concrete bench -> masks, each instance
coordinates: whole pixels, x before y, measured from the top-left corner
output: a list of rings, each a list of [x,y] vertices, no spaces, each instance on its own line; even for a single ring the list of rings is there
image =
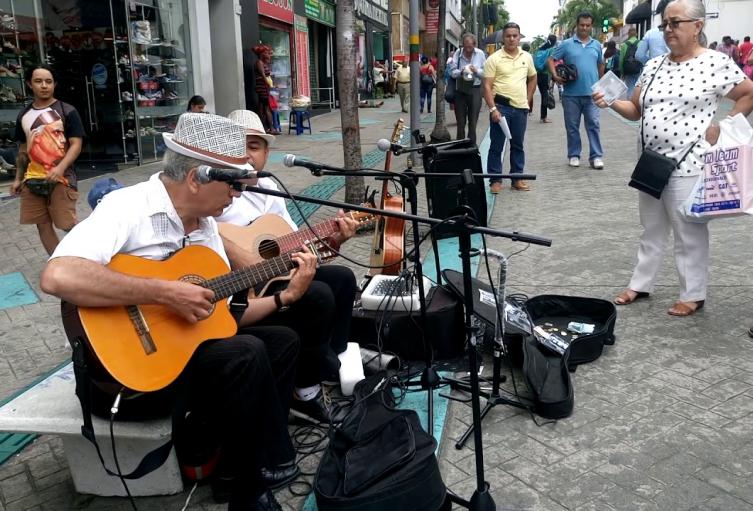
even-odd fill
[[[66,457],[77,492],[105,496],[124,496],[125,492],[119,478],[108,475],[104,470],[92,444],[81,435],[82,418],[80,405],[75,393],[75,381],[72,363],[63,367],[21,394],[0,408],[0,431],[48,434],[58,435],[62,438]],[[167,418],[162,420],[138,422],[115,422],[114,429],[118,459],[123,473],[127,474],[134,470],[145,454],[167,441],[171,434],[171,420]],[[140,479],[126,481],[133,496],[167,495],[183,492],[183,485],[174,448],[163,466]],[[96,437],[108,468],[115,472],[110,439],[108,421],[94,417],[93,421]]]

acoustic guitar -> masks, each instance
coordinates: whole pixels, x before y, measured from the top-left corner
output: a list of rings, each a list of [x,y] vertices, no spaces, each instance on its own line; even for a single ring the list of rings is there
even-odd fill
[[[210,339],[222,339],[236,335],[237,325],[230,312],[226,299],[235,293],[255,286],[294,268],[292,254],[285,254],[245,268],[231,271],[221,256],[207,246],[191,245],[178,251],[166,260],[156,261],[129,255],[117,254],[107,266],[111,270],[133,276],[190,282],[214,291],[214,307],[208,318],[193,324],[188,322],[164,305],[150,304],[103,307],[78,307],[78,312],[89,346],[110,375],[122,385],[135,391],[150,392],[166,387],[178,377],[199,345]],[[333,253],[315,247],[321,260],[333,257]]]
[[[400,271],[404,250],[404,220],[390,217],[381,217],[376,226],[372,244],[372,250],[370,256],[370,266],[375,267],[370,270],[370,274],[397,275]],[[386,211],[404,212],[404,201],[402,196],[398,194],[392,194],[389,190],[389,180],[384,180],[381,193],[380,208]],[[403,119],[399,118],[395,125],[390,139],[391,143],[397,143],[402,132],[405,128]],[[385,157],[385,171],[390,171],[392,153],[388,151]]]

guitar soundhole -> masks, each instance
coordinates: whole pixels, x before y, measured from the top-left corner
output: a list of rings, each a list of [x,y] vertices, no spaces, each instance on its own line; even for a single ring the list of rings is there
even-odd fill
[[[199,275],[192,274],[188,274],[183,276],[178,280],[190,283],[204,287],[207,281],[206,279]],[[210,311],[210,316],[214,312],[216,304],[214,302]]]
[[[270,259],[276,257],[280,255],[280,248],[278,244],[275,240],[263,240],[259,245],[259,254],[265,259]]]

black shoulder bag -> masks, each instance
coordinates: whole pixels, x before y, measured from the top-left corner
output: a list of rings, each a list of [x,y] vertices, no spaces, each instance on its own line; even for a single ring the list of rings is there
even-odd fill
[[[672,173],[686,158],[700,139],[693,143],[679,162],[675,160],[645,147],[644,132],[644,124],[645,102],[650,87],[659,70],[666,60],[666,54],[650,79],[643,96],[641,107],[641,135],[642,153],[633,171],[628,185],[650,195],[658,200],[667,184]]]

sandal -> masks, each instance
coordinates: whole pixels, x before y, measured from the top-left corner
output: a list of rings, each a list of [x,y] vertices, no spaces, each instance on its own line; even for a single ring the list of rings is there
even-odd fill
[[[674,304],[667,312],[668,314],[673,316],[684,317],[692,315],[704,306],[706,300],[699,300],[701,301],[689,302],[685,302],[679,301]]]
[[[619,305],[628,305],[632,303],[637,300],[649,297],[650,296],[648,292],[643,292],[635,291],[630,289],[626,289],[618,295],[613,301],[614,304]],[[634,297],[631,297],[631,292],[636,294]]]

